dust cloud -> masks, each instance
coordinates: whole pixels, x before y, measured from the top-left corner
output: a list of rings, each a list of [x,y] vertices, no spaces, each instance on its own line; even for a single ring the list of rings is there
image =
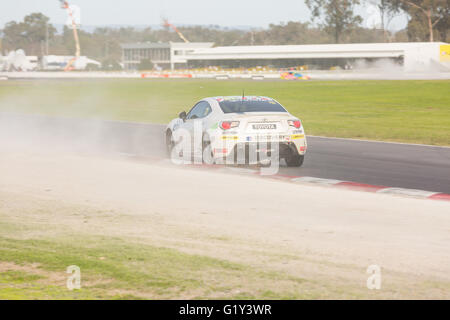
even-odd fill
[[[402,65],[390,59],[379,59],[374,61],[360,60],[355,61],[353,65],[355,70],[361,70],[379,73],[404,74],[404,69]]]
[[[123,122],[88,119],[66,118],[49,116],[7,113],[2,112],[0,116],[0,146],[2,150],[11,149],[44,153],[89,154],[111,156],[126,154],[130,156],[164,156],[164,126],[148,124],[135,124]]]

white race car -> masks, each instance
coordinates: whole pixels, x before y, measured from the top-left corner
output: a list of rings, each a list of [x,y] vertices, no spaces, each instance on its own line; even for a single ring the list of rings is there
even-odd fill
[[[302,166],[307,147],[306,135],[301,120],[290,114],[282,105],[272,98],[257,96],[231,96],[206,98],[200,101],[187,113],[182,111],[178,118],[171,121],[166,128],[166,142],[168,154],[173,157],[179,157],[188,153],[196,158],[200,155],[203,162],[212,163],[219,163],[225,160],[240,164],[262,163],[264,159],[270,158],[275,154],[281,159],[285,159],[287,165],[297,167]]]

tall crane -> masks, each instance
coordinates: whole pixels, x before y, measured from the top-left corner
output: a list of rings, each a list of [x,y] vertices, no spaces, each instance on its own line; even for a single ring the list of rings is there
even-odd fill
[[[186,43],[189,43],[189,41],[173,24],[171,24],[167,18],[163,18],[163,26],[166,27],[172,28],[172,30],[176,32],[181,39]]]
[[[67,10],[67,12],[71,21],[75,43],[76,50],[74,58],[71,59],[67,64],[64,69],[64,71],[69,71],[73,69],[72,66],[75,62],[80,57],[81,53],[79,38],[77,28],[76,18],[74,15],[73,9],[74,8],[69,5],[68,1],[63,0],[59,0],[61,4],[61,8]]]

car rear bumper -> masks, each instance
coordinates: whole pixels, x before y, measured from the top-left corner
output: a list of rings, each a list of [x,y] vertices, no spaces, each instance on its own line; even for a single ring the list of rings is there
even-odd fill
[[[235,163],[244,164],[258,163],[262,160],[278,157],[279,159],[297,155],[305,155],[307,147],[306,140],[303,135],[303,138],[297,139],[283,140],[279,139],[275,141],[265,141],[249,142],[236,139],[227,139],[222,141],[222,143],[217,143],[212,146],[213,157],[217,160],[220,159]]]

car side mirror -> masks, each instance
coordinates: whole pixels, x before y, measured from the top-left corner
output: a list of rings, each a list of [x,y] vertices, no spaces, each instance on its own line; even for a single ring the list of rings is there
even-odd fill
[[[186,121],[187,115],[185,111],[184,111],[179,114],[179,118],[183,120],[184,121]]]

